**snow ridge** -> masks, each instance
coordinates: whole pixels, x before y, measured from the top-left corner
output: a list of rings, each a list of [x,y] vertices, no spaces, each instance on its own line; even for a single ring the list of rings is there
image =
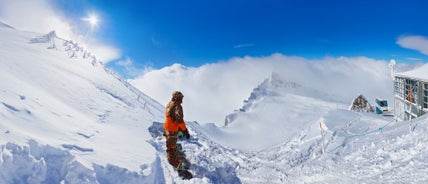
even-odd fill
[[[112,76],[117,80],[121,82],[124,86],[134,93],[137,97],[136,103],[137,102],[143,103],[143,108],[148,110],[152,114],[153,114],[150,109],[156,109],[156,111],[163,111],[163,106],[156,101],[149,97],[133,86],[126,80],[121,77],[118,73],[107,67],[101,62],[103,61],[98,60],[96,56],[89,51],[85,49],[76,42],[70,40],[66,40],[58,37],[55,31],[52,31],[45,35],[39,36],[30,40],[30,43],[35,44],[40,44],[44,43],[49,45],[46,49],[57,49],[64,50],[69,58],[70,59],[81,59],[87,61],[91,63],[93,67],[102,67],[106,73]],[[101,86],[97,86],[98,89],[121,101],[125,103],[129,106],[136,106],[135,101],[130,102],[120,96],[115,94],[111,91],[109,89],[105,89]],[[58,42],[62,42],[62,47],[57,45]]]
[[[0,28],[3,27],[12,29],[16,29],[15,28],[11,26],[0,21]]]
[[[47,43],[49,44],[48,49],[63,49],[67,54],[70,59],[77,58],[79,58],[79,54],[80,54],[82,59],[90,59],[93,66],[97,64],[102,65],[101,61],[97,60],[96,56],[90,52],[86,50],[81,46],[77,43],[71,40],[66,40],[61,38],[57,36],[56,32],[53,30],[45,35],[39,36],[30,40],[30,43]],[[58,42],[62,42],[62,48],[56,44]]]

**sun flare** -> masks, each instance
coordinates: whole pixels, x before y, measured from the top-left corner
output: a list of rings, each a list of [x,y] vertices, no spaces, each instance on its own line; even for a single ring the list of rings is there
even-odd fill
[[[97,15],[95,14],[89,14],[89,15],[81,20],[88,22],[90,24],[91,28],[93,28],[97,26],[99,22],[99,19]]]

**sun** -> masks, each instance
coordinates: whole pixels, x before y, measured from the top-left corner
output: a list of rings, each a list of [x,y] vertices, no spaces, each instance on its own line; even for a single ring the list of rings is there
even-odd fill
[[[99,23],[99,19],[97,15],[93,13],[90,14],[86,17],[81,19],[84,21],[88,22],[90,25],[92,29],[98,25]]]
[[[94,26],[98,25],[99,20],[97,16],[95,15],[90,15],[88,18],[88,22],[92,25],[90,26]]]

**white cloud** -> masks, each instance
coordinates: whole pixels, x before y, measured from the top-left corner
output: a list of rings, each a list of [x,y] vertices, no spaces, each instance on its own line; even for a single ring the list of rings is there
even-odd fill
[[[148,72],[154,69],[149,65],[145,65],[144,67],[140,68],[135,66],[135,62],[129,57],[124,58],[126,59],[113,63],[117,66],[121,67],[122,70],[123,68],[125,75],[126,73],[127,77],[132,78],[136,77],[140,75],[143,75]]]
[[[425,55],[428,55],[428,38],[423,36],[403,36],[399,38],[396,43],[402,47],[410,49],[416,50]]]
[[[124,60],[116,62],[116,65],[126,68],[132,68],[133,70],[133,61],[128,57]]]
[[[48,2],[44,0],[34,0],[30,1],[26,0],[0,0],[0,14],[3,20],[7,23],[18,29],[23,30],[44,33],[46,33],[54,29],[64,37],[68,39],[76,38],[73,33],[72,28],[67,20],[58,15]]]
[[[113,46],[104,44],[99,42],[98,40],[92,40],[94,39],[86,41],[87,47],[91,52],[95,53],[96,57],[102,61],[100,62],[107,63],[117,59],[121,57],[121,50]]]
[[[423,61],[423,59],[421,58],[408,57],[407,59],[406,57],[406,60],[411,61]]]
[[[70,19],[66,18],[61,11],[52,5],[49,0],[0,0],[0,17],[2,21],[20,30],[42,33],[47,33],[53,30],[55,30],[58,36],[65,39],[74,40],[84,47],[86,47],[100,59],[104,62],[108,62],[119,58],[121,54],[119,49],[103,43],[99,40],[89,39],[80,34],[76,27],[72,25]]]
[[[233,58],[227,61],[204,65],[200,67],[187,67],[177,64],[157,70],[153,70],[135,79],[130,82],[161,103],[166,104],[170,99],[172,91],[181,90],[185,95],[183,103],[186,120],[196,120],[203,123],[212,122],[222,126],[226,115],[241,107],[244,100],[248,98],[252,90],[273,72],[281,74],[285,79],[332,94],[339,100],[350,103],[358,94],[363,94],[367,97],[373,99],[378,96],[386,98],[392,97],[392,83],[387,61],[381,61],[363,57],[349,58],[345,57],[335,58],[326,58],[322,60],[309,60],[299,57],[291,57],[280,54],[275,54],[265,57],[255,57]]]
[[[255,45],[251,43],[246,43],[248,44],[239,44],[234,46],[233,48],[241,48],[252,47]]]

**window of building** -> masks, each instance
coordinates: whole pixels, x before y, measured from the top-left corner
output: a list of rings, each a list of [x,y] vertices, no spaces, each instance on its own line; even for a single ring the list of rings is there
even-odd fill
[[[404,85],[405,81],[404,79],[399,77],[395,77],[394,82],[394,93],[395,95],[404,99],[405,99],[404,90]]]
[[[423,106],[424,108],[428,108],[428,83],[424,83],[423,86]]]
[[[408,79],[406,79],[405,82],[405,99],[408,101],[410,101],[410,97],[412,97],[411,102],[412,103],[417,103],[418,101],[418,82],[414,80]],[[410,89],[412,89],[412,90],[410,93]]]

